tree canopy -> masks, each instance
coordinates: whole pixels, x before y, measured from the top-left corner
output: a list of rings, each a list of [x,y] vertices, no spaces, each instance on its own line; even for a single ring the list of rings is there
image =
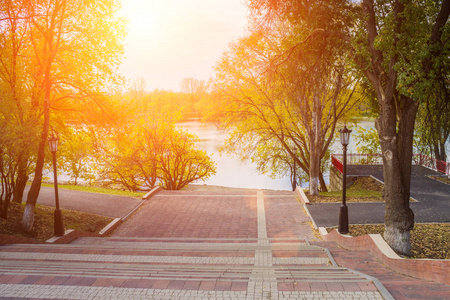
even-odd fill
[[[224,123],[233,132],[228,142],[228,149],[241,149],[241,157],[245,159],[250,157],[262,166],[267,165],[268,161],[279,159],[277,148],[291,157],[291,161],[309,175],[310,193],[317,194],[320,178],[321,189],[326,190],[321,161],[326,157],[328,148],[333,138],[337,122],[349,114],[362,96],[355,92],[359,84],[354,81],[345,60],[345,43],[337,37],[316,30],[316,24],[327,23],[333,11],[333,7],[329,7],[310,20],[299,22],[293,22],[274,19],[270,24],[263,26],[255,16],[252,34],[237,41],[224,56],[217,66],[216,88],[223,93]],[[341,30],[341,23],[337,22],[334,29]]]

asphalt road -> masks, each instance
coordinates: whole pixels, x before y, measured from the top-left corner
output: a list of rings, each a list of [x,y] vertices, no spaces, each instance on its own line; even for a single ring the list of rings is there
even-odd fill
[[[415,221],[419,223],[446,222],[450,222],[450,185],[425,177],[428,175],[438,175],[440,174],[421,166],[412,166],[411,189],[410,187],[411,197],[419,202],[410,202],[410,206],[415,215]],[[384,219],[385,203],[347,203],[349,215],[349,224],[375,224],[384,223]],[[318,203],[307,206],[308,209],[317,226],[322,227],[330,227],[338,225],[339,215],[339,208],[341,204],[337,203]],[[382,170],[382,166],[350,165],[347,170],[348,175],[371,175],[384,182]]]
[[[109,217],[120,218],[124,216],[139,204],[143,201],[142,200],[130,197],[103,194],[77,191],[58,188],[60,207],[64,209],[86,212]],[[38,199],[37,204],[55,207],[55,195],[54,188],[46,187],[41,187]],[[26,196],[30,187],[27,186],[24,193],[24,202],[26,202]]]

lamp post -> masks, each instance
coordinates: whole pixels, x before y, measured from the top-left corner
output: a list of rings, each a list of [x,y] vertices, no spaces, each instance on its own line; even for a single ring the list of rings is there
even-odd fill
[[[55,236],[60,236],[64,235],[64,231],[65,233],[62,217],[61,211],[59,207],[59,200],[58,191],[57,178],[56,155],[56,154],[58,143],[59,138],[54,136],[52,133],[52,136],[48,139],[50,150],[52,154],[53,162],[54,182],[55,196],[55,200],[56,208],[54,212],[54,232]]]
[[[347,147],[349,143],[351,130],[347,129],[346,124],[343,129],[339,130],[340,134],[341,143],[343,146],[343,183],[342,204],[340,208],[339,221],[339,226],[338,231],[342,234],[347,234],[349,231],[348,226],[349,228],[348,222],[349,224],[348,217],[348,208],[346,204],[346,176],[347,154]]]

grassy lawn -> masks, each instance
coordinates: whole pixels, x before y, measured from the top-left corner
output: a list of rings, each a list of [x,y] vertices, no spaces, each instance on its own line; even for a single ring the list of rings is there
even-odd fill
[[[58,184],[58,188],[74,190],[79,191],[106,194],[132,197],[141,198],[148,192],[133,192],[122,190],[106,188],[92,186],[74,185],[62,184]],[[46,183],[42,183],[42,186],[47,187],[54,187],[54,185],[52,184]]]
[[[36,205],[34,229],[29,233],[23,231],[21,225],[21,220],[24,208],[24,204],[11,203],[8,212],[8,220],[0,219],[0,233],[9,235],[26,237],[41,241],[45,241],[53,236],[54,230],[54,208],[40,205]],[[113,220],[113,218],[86,213],[62,209],[63,221],[65,229],[76,229],[84,231],[97,233]],[[76,185],[68,185],[58,184],[58,188],[63,189],[67,189],[85,192],[89,192],[140,198],[147,192],[132,192],[114,189]],[[45,187],[53,187],[53,184],[41,183]]]
[[[346,191],[346,202],[382,202],[382,196],[381,191],[383,186],[375,180],[369,177],[361,177],[356,180]],[[306,193],[310,202],[316,203],[342,202],[342,191],[332,191],[330,192],[320,192],[318,196],[312,196]]]

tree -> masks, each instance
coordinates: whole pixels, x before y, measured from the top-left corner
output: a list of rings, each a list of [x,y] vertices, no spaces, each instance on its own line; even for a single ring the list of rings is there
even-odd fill
[[[367,79],[376,95],[379,113],[376,126],[383,155],[383,170],[385,181],[383,195],[386,205],[384,237],[389,245],[400,254],[410,255],[410,232],[414,225],[414,215],[409,205],[413,134],[416,115],[420,102],[426,94],[424,86],[432,86],[438,76],[432,73],[437,70],[432,67],[437,60],[448,60],[448,29],[446,25],[450,11],[450,1],[402,1],[398,0],[384,1],[363,0],[360,6],[354,5],[349,1],[340,1],[348,13],[354,13],[357,18],[355,25],[347,34],[330,31],[352,44],[349,54],[360,73]],[[253,0],[250,5],[259,12],[267,12],[267,16],[278,15],[290,20],[307,19],[313,14],[305,1],[281,1]],[[323,1],[318,0],[307,2],[322,5]]]
[[[77,186],[79,178],[80,179],[91,182],[95,179],[96,169],[92,154],[93,150],[91,134],[88,130],[69,126],[63,129],[65,130],[61,133],[60,144],[61,144],[58,148],[58,157],[61,167],[71,178],[73,184]]]
[[[301,186],[301,181],[307,180],[308,176],[298,165],[294,158],[299,156],[294,146],[291,147],[294,155],[292,155],[286,151],[284,149],[281,145],[271,145],[269,142],[263,145],[260,144],[256,147],[261,147],[265,149],[255,150],[255,156],[251,158],[252,162],[257,164],[257,169],[261,174],[269,173],[270,177],[274,178],[286,176],[290,176],[291,185],[294,192],[297,186]]]
[[[95,155],[99,165],[100,175],[100,179],[104,185],[120,185],[131,191],[137,191],[146,187],[153,188],[156,181],[156,172],[152,172],[152,167],[155,160],[153,159],[141,163],[142,159],[142,145],[143,137],[142,133],[137,126],[123,124],[117,125],[107,130],[97,130],[97,137],[95,138],[94,147]]]
[[[357,148],[357,152],[363,154],[377,154],[381,152],[380,144],[379,144],[377,131],[373,128],[367,129],[361,128],[363,127],[358,127],[357,129],[357,133],[355,136],[356,144]]]
[[[428,60],[429,56],[424,57],[419,52],[426,51],[420,44],[429,46],[441,42],[442,30],[446,23],[450,12],[450,1],[444,1],[440,3],[440,13],[427,16],[422,9],[429,4],[424,1],[416,3],[409,1],[388,1],[381,5],[375,5],[374,1],[364,0],[362,4],[362,13],[366,17],[365,26],[365,31],[359,31],[365,42],[364,52],[354,53],[353,58],[370,82],[376,92],[380,111],[376,124],[383,156],[383,172],[385,180],[383,196],[386,203],[385,224],[385,239],[394,250],[402,254],[409,255],[411,247],[410,240],[410,232],[414,225],[414,215],[409,206],[412,152],[414,126],[417,112],[421,98],[419,85],[426,80],[427,74],[416,73],[417,68]]]
[[[275,150],[267,145],[281,147],[309,177],[311,194],[318,194],[319,182],[322,190],[327,190],[321,171],[321,163],[333,138],[337,122],[351,111],[358,99],[354,97],[357,84],[353,83],[348,70],[343,63],[342,42],[332,37],[313,33],[310,24],[297,24],[290,26],[280,22],[256,31],[250,36],[240,39],[222,59],[217,68],[217,86],[227,97],[224,102],[225,112],[225,126],[234,130],[228,142],[228,149],[241,149],[241,157],[266,158]],[[265,151],[270,153],[263,155],[254,155]],[[310,33],[316,35],[316,38],[309,38]],[[327,18],[323,14],[320,20]],[[261,164],[267,163],[262,159]]]
[[[30,52],[27,17],[27,7],[25,1],[0,1],[0,93],[1,97],[0,116],[0,121],[2,132],[2,137],[0,143],[2,150],[0,155],[2,180],[1,213],[5,219],[10,201],[21,203],[24,189],[30,173],[30,166],[32,165],[33,149],[36,143],[36,126],[38,122],[38,114],[27,96],[31,92],[29,83],[31,80],[29,64],[31,60],[28,56]]]
[[[418,136],[416,147],[422,149],[422,151],[438,160],[445,161],[447,160],[447,154],[445,150],[445,145],[450,136],[450,99],[448,98],[449,92],[447,91],[443,93],[436,89],[437,93],[432,93],[435,97],[426,99],[420,106],[418,112],[416,126],[416,132],[418,132]]]
[[[34,208],[39,194],[45,157],[45,146],[47,142],[51,112],[74,111],[78,113],[91,110],[92,106],[102,106],[102,99],[107,87],[111,88],[118,79],[115,73],[116,66],[120,60],[122,49],[120,42],[122,35],[122,21],[115,16],[118,6],[113,0],[91,1],[72,1],[62,0],[40,1],[27,1],[27,17],[29,24],[29,32],[35,64],[34,83],[35,102],[43,114],[42,126],[33,181],[30,188],[22,221],[23,228],[28,232],[32,229],[34,221]]]
[[[134,125],[130,124],[115,128],[103,145],[97,144],[98,157],[101,165],[103,179],[122,186],[129,190],[134,191],[154,188],[158,183],[168,190],[177,190],[181,189],[190,183],[197,180],[203,180],[215,173],[215,165],[205,152],[195,148],[196,137],[187,133],[175,129],[174,125],[163,121],[154,124],[141,120]]]
[[[162,184],[163,188],[171,190],[179,190],[186,186],[190,183],[199,180],[204,180],[208,178],[216,172],[215,164],[210,158],[204,150],[196,149],[195,144],[198,140],[197,136],[172,128],[162,128],[163,132],[159,136],[158,151],[157,157],[159,178]],[[147,142],[153,138],[151,133],[147,131]]]
[[[200,80],[193,78],[184,78],[180,83],[180,87],[182,94],[183,104],[186,108],[187,117],[202,118],[205,102],[209,102],[208,91],[208,84],[204,80]]]

